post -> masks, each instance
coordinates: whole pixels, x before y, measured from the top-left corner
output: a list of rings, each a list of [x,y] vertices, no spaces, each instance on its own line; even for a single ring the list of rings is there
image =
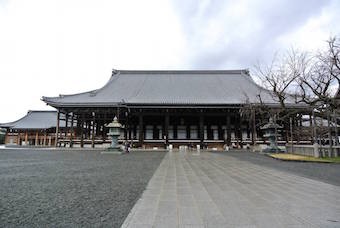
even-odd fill
[[[330,111],[327,111],[327,118],[328,126],[329,142],[329,151],[328,156],[331,157],[332,157],[333,151],[332,133],[331,122],[330,115]]]
[[[68,113],[66,113],[65,116],[65,127],[64,142],[64,147],[66,147],[66,143],[68,130]]]
[[[165,138],[165,149],[167,148],[169,136],[168,134],[169,124],[170,119],[169,114],[166,114],[165,117],[165,127],[164,131],[166,132],[164,132]]]
[[[141,145],[142,146],[144,142],[144,138],[143,123],[143,116],[140,112],[139,115],[139,142]]]
[[[95,146],[95,120],[96,120],[95,116],[95,112],[92,112],[92,118],[93,116],[92,120],[92,124],[91,135],[91,147],[94,148]]]
[[[44,136],[43,145],[46,146],[47,137],[46,128],[44,131]]]
[[[320,157],[319,150],[319,145],[317,141],[317,135],[316,126],[316,122],[314,109],[314,107],[312,111],[313,125],[313,143],[314,153],[314,157]]]
[[[81,129],[80,128],[81,140],[80,145],[82,149],[84,146],[84,113],[82,113],[81,116],[81,121],[80,125]]]
[[[70,147],[73,147],[73,141],[74,127],[74,114],[72,111],[71,122],[70,137]]]
[[[291,143],[291,152],[293,155],[293,134],[292,123],[293,121],[291,116],[290,119],[290,129]],[[275,133],[276,135],[276,132]]]
[[[200,137],[200,141],[201,147],[203,150],[204,140],[204,117],[202,112],[199,117],[199,123]]]
[[[239,143],[239,147],[242,148],[243,141],[243,137],[242,124],[242,117],[240,112],[239,117],[239,138],[240,142]]]
[[[230,112],[229,112],[226,118],[226,122],[227,134],[227,145],[230,146],[231,146],[231,119]]]
[[[38,146],[39,134],[37,130],[35,140],[35,146]]]
[[[60,112],[58,108],[57,115],[57,123],[56,127],[55,140],[55,147],[59,146],[58,145],[58,138],[59,132],[60,118]]]
[[[256,128],[256,116],[255,109],[252,109],[252,143],[255,147],[257,139]]]
[[[335,146],[339,146],[339,141],[338,128],[337,119],[337,115],[335,111],[335,108],[333,111],[333,119],[335,130]],[[339,148],[338,148],[336,149],[335,150],[335,157],[339,156]]]
[[[314,107],[312,111],[313,123],[313,138],[314,144],[317,143],[317,136],[316,123],[315,114]]]

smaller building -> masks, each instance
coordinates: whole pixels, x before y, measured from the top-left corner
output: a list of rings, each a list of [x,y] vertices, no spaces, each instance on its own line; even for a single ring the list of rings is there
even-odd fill
[[[18,120],[13,122],[0,124],[0,127],[6,129],[5,144],[12,145],[16,145],[49,146],[53,146],[55,145],[57,121],[57,111],[29,111],[25,116]],[[60,120],[60,128],[65,127],[65,122]]]

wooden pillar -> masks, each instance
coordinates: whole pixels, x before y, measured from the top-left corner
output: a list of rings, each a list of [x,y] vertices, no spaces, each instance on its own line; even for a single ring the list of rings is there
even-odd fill
[[[36,131],[35,142],[35,146],[38,146],[39,134],[38,130]]]
[[[65,126],[64,141],[64,147],[66,147],[66,143],[68,131],[68,113],[66,113],[65,116]]]
[[[223,132],[221,124],[218,124],[218,138],[219,140],[223,140],[224,139],[223,134]]]
[[[92,112],[92,123],[90,128],[91,130],[91,147],[94,148],[95,146],[95,126],[96,128],[95,120],[96,120],[95,116],[95,112]],[[92,130],[91,128],[92,126]]]
[[[199,119],[199,128],[200,138],[199,136],[200,140],[201,148],[203,148],[204,144],[204,118],[203,114],[200,114]]]
[[[207,139],[209,140],[213,139],[213,136],[211,128],[211,123],[207,121],[206,120],[207,130]]]
[[[251,131],[250,133],[251,125],[251,120],[248,120],[247,123],[247,130],[246,128],[247,132],[247,140],[250,139]]]
[[[57,115],[57,123],[56,127],[55,140],[55,147],[59,146],[58,145],[58,138],[59,132],[60,118],[60,112],[58,108]]]
[[[252,111],[252,136],[251,134],[252,140],[252,144],[255,145],[257,140],[256,124],[256,113],[254,109]]]
[[[80,129],[80,134],[81,138],[80,145],[82,149],[84,146],[84,113],[81,114]]]
[[[177,126],[178,126],[177,118],[175,122],[173,125],[173,137],[174,139],[178,139],[178,130],[177,132],[178,128]]]
[[[239,125],[239,128],[238,126],[239,132],[239,136],[240,144],[242,144],[243,138],[243,133],[242,129],[243,131],[242,125],[243,127],[242,122],[242,118],[240,114],[239,117],[239,123],[238,121]]]
[[[124,135],[124,139],[127,140],[128,140],[128,136],[129,124],[129,118],[127,109],[124,113],[125,113],[125,120]]]
[[[17,145],[21,145],[21,136],[20,132],[17,132]]]
[[[143,116],[140,112],[139,117],[139,142],[141,146],[143,145],[144,141],[144,136],[143,121]]]
[[[300,130],[301,130],[300,121],[302,117],[300,114],[296,119],[296,125],[297,137],[297,141],[299,144],[301,136],[300,133],[301,133]]]
[[[169,114],[166,114],[165,117],[165,126],[164,130],[165,142],[165,150],[169,142],[169,137],[168,133],[169,125],[169,118],[170,120]]]
[[[74,113],[72,112],[71,118],[71,122],[70,137],[70,147],[73,147],[73,141],[74,127]]]
[[[105,132],[106,133],[105,123],[107,122],[108,124],[110,121],[108,119],[106,111],[104,114],[104,119],[102,123],[102,129],[103,127],[102,132],[102,138],[103,142],[105,142],[106,136]]]
[[[226,117],[226,124],[227,134],[227,138],[226,142],[227,140],[227,145],[230,146],[231,144],[231,118],[230,113],[229,111]]]
[[[46,146],[47,136],[46,130],[45,128],[44,133],[43,145]]]
[[[186,139],[190,140],[190,126],[187,122],[186,127]]]
[[[128,139],[131,140],[132,140],[132,131],[131,133],[132,130],[131,123],[129,124],[128,135]]]
[[[25,136],[25,146],[29,145],[28,144],[28,133],[26,129]]]

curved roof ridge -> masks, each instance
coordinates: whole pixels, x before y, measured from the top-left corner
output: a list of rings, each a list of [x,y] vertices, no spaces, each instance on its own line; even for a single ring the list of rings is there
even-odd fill
[[[237,69],[235,70],[116,70],[116,72],[123,74],[157,74],[159,77],[159,74],[240,74],[244,73],[248,75],[249,75],[249,70],[247,69]]]
[[[252,83],[256,85],[256,88],[257,86],[260,90],[261,91],[267,92],[273,97],[273,101],[274,100],[278,99],[276,98],[274,92],[268,89],[263,87],[255,82],[253,78],[251,77],[248,79],[246,80],[248,80]],[[290,96],[293,100],[294,99],[294,95],[290,93],[286,93],[286,95]]]
[[[28,110],[28,113],[26,114],[33,112],[58,112],[55,110]]]
[[[110,78],[101,88],[87,91],[79,93],[69,94],[58,94],[60,95],[56,97],[52,97],[42,96],[42,98],[41,100],[45,101],[51,99],[58,98],[69,97],[81,95],[87,94],[94,95],[100,91],[101,90],[108,86],[114,80],[112,79],[117,79],[120,73],[118,72],[116,73],[115,74],[113,70],[111,77],[110,75]]]

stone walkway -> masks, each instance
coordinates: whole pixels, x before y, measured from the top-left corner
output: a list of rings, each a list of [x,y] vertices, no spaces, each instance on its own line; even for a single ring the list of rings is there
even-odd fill
[[[140,200],[136,204],[124,222],[122,228],[143,227],[211,227],[215,228],[222,227],[334,227],[340,227],[340,187],[298,176],[288,173],[256,165],[227,156],[211,153],[202,153],[198,155],[185,152],[169,152],[165,157],[150,181]]]

